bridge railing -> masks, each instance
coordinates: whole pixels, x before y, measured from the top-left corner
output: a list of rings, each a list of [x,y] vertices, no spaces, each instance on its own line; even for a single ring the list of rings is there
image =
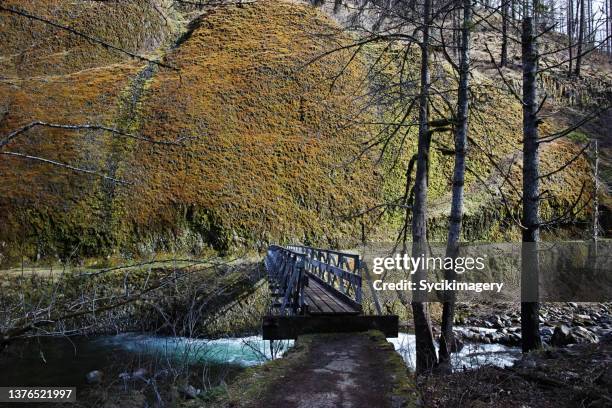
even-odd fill
[[[277,300],[272,306],[279,311],[273,314],[288,315],[294,315],[301,314],[305,311],[304,290],[305,279],[304,278],[304,262],[305,255],[276,245],[269,246],[264,262],[267,270],[272,291]]]
[[[271,278],[279,289],[278,295],[283,294],[283,300],[280,304],[280,314],[287,313],[287,307],[282,305],[290,305],[294,307],[290,310],[296,314],[305,312],[303,291],[305,284],[305,277],[309,275],[319,280],[329,288],[357,308],[361,308],[362,298],[362,287],[361,264],[359,255],[337,251],[296,245],[290,245],[285,248],[277,246],[270,246],[266,260],[266,266]]]
[[[362,300],[362,286],[361,265],[359,255],[339,251],[294,245],[287,247],[294,251],[306,254],[305,265],[305,271],[317,277],[345,297],[356,306],[361,306]]]

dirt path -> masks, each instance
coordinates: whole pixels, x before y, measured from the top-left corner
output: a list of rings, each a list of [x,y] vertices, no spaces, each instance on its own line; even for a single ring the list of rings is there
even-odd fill
[[[393,351],[393,347],[380,335],[369,333],[365,334],[324,335],[313,337],[300,363],[291,365],[281,377],[272,382],[260,400],[254,403],[253,407],[270,408],[290,407],[303,408],[337,408],[396,407],[407,406],[409,401],[415,399],[414,395],[401,394],[402,381],[412,381],[411,375],[406,371],[402,361],[398,367],[399,356]],[[403,384],[409,388],[410,384]]]

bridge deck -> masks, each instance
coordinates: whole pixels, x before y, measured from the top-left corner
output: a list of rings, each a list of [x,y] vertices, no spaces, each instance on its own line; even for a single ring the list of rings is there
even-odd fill
[[[268,315],[264,317],[262,322],[263,338],[267,340],[294,339],[303,334],[340,332],[355,332],[371,330],[380,330],[388,337],[398,337],[398,315],[380,315],[370,316],[364,315],[362,304],[362,280],[360,268],[361,263],[358,255],[314,248],[293,246],[289,249],[273,245],[268,249],[268,254],[264,260],[268,272],[272,300]]]
[[[328,290],[318,281],[311,278],[304,290],[305,299],[308,305],[308,314],[313,315],[347,314],[352,315],[356,315],[361,313],[361,311],[343,300]]]

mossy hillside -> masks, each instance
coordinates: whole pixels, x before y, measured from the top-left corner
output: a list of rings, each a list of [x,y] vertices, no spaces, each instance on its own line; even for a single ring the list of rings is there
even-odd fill
[[[5,134],[32,121],[40,121],[63,124],[91,124],[112,127],[128,133],[136,133],[138,98],[134,90],[142,62],[63,30],[22,16],[1,12],[0,17],[0,35],[3,45],[0,69],[4,77],[0,84],[1,133]],[[0,206],[2,210],[0,240],[7,242],[0,256],[0,263],[24,255],[37,258],[55,256],[66,260],[71,253],[74,257],[106,255],[116,246],[115,215],[119,210],[113,204],[115,185],[108,181],[22,158],[4,156],[0,163],[0,173],[3,179]],[[56,22],[131,52],[153,57],[159,47],[169,43],[178,27],[177,16],[163,1],[99,2],[95,1],[67,2],[52,0],[37,0],[30,2],[5,1],[3,5]],[[102,131],[73,131],[36,127],[11,142],[7,149],[115,176],[117,157],[127,140]]]
[[[0,169],[8,181],[1,186],[2,228],[0,236],[15,254],[37,255],[108,255],[118,250],[127,255],[163,250],[197,252],[209,244],[221,250],[242,244],[262,247],[271,241],[298,241],[325,246],[351,246],[360,236],[360,222],[373,227],[370,216],[351,219],[349,215],[404,195],[406,163],[416,151],[416,129],[410,129],[402,143],[397,137],[379,167],[373,166],[370,154],[350,166],[342,165],[356,156],[361,142],[373,136],[372,117],[394,120],[406,106],[382,102],[370,108],[354,124],[347,119],[359,110],[360,94],[397,73],[397,66],[390,65],[385,72],[362,82],[371,57],[355,59],[330,90],[333,75],[343,68],[351,53],[337,53],[308,64],[317,54],[351,40],[338,34],[337,27],[319,13],[307,7],[280,2],[263,2],[252,5],[221,7],[202,16],[190,26],[194,30],[165,58],[182,69],[180,75],[167,69],[152,70],[128,58],[120,63],[66,74],[22,80],[15,78],[2,80],[2,107],[8,112],[0,126],[3,134],[34,119],[60,123],[99,123],[155,139],[185,138],[186,146],[162,146],[114,137],[101,132],[36,129],[11,144],[11,149],[95,169],[137,184],[123,187],[47,165],[15,158],[0,161]],[[504,164],[518,152],[521,131],[520,106],[510,95],[476,73],[470,136]],[[465,238],[502,240],[509,218],[494,187],[501,178],[485,156],[472,145],[468,158]],[[444,237],[453,160],[437,148],[453,146],[451,132],[435,133],[430,160],[430,230],[434,237]],[[544,215],[568,207],[589,175],[586,163],[580,160],[554,177],[553,200],[544,204]],[[577,152],[577,145],[559,143],[545,147],[541,160],[546,171]],[[386,239],[394,234],[403,210],[397,210],[377,225],[378,234]],[[411,54],[408,75],[418,78],[418,49]],[[432,120],[448,116],[443,103],[434,100],[439,112],[433,111]],[[515,166],[512,175],[515,185],[520,185],[520,168]],[[400,151],[398,166],[392,167],[396,151]]]
[[[471,81],[471,90],[467,171],[465,175],[466,191],[464,209],[463,235],[466,240],[496,240],[521,239],[512,217],[518,218],[520,199],[514,188],[520,191],[522,187],[521,163],[522,107],[508,90],[495,84],[489,77],[474,71]],[[412,99],[418,94],[419,51],[416,47],[405,57],[403,48],[380,45],[367,48],[366,71],[372,73],[370,83],[373,88],[380,89],[391,86],[389,96],[376,93],[375,97],[386,109],[378,109],[379,121],[383,123],[398,123],[405,114]],[[429,158],[429,188],[428,193],[430,225],[429,232],[430,239],[445,240],[450,210],[454,143],[451,127],[433,127],[431,150]],[[405,194],[406,170],[411,157],[416,154],[418,135],[418,111],[413,109],[412,114],[405,117],[403,127],[373,128],[375,133],[385,136],[396,130],[395,136],[389,141],[382,163],[384,178],[383,191],[386,203],[396,200]],[[591,194],[589,165],[585,157],[581,157],[562,171],[541,181],[541,191],[547,191],[547,198],[541,202],[542,217],[548,219],[561,215],[578,200],[583,183],[585,187],[578,208],[578,221],[584,220],[588,215],[589,208],[583,209]],[[550,173],[574,158],[583,146],[561,140],[543,145],[540,158],[542,174]],[[456,96],[452,91],[445,102],[440,94],[431,95],[431,122],[453,117],[448,105],[454,106]],[[458,84],[447,63],[431,62],[432,76],[436,77],[436,86],[455,90]],[[385,220],[394,226],[401,225],[404,209],[395,209],[388,212]],[[542,138],[562,129],[557,124],[545,121],[539,128]],[[413,84],[410,89],[400,90],[394,83],[401,73],[404,83]],[[405,100],[398,99],[397,93],[406,92]],[[505,198],[508,202],[512,215],[503,203]],[[365,97],[367,105],[373,103]]]
[[[342,119],[352,113],[350,99],[363,74],[353,65],[336,82],[332,91],[330,75],[342,67],[349,55],[340,53],[312,62],[314,58],[347,38],[327,39],[314,33],[337,30],[330,21],[313,9],[283,2],[264,1],[242,7],[229,6],[214,10],[194,25],[194,30],[176,51],[167,56],[167,61],[181,69],[180,76],[172,72],[159,72],[150,85],[145,104],[142,133],[150,138],[181,137],[189,141],[185,147],[162,147],[144,144],[135,149],[136,155],[125,165],[130,173],[144,180],[135,193],[139,200],[125,199],[128,215],[133,222],[151,231],[170,229],[182,224],[206,236],[214,236],[218,248],[228,247],[243,239],[251,243],[277,241],[298,241],[324,245],[336,245],[343,239],[357,238],[358,224],[344,218],[376,201],[375,170],[367,157],[351,166],[344,166],[358,151],[358,143],[366,137],[363,127],[342,127]]]
[[[86,175],[48,164],[16,157],[4,156],[0,163],[0,173],[3,181],[0,185],[0,223],[5,227],[0,230],[0,240],[11,242],[23,242],[30,248],[23,248],[25,254],[43,256],[53,254],[65,255],[78,249],[78,253],[91,255],[100,253],[100,248],[108,248],[114,239],[104,220],[109,218],[104,205],[106,199],[105,182],[98,177]],[[13,79],[0,82],[0,103],[6,107],[6,114],[0,126],[0,133],[5,134],[32,121],[40,121],[63,124],[100,124],[112,127],[120,109],[119,98],[141,68],[136,64],[132,62],[85,70],[70,74],[45,78]],[[83,168],[106,173],[110,148],[117,138],[104,131],[51,129],[37,126],[12,141],[6,150],[23,153]]]
[[[522,182],[522,119],[521,106],[512,95],[494,87],[489,79],[475,74],[473,93],[476,99],[472,104],[469,129],[469,146],[466,176],[465,215],[463,223],[465,240],[521,240],[518,226],[513,220],[520,219]],[[589,217],[591,209],[587,205],[592,195],[591,171],[587,158],[583,155],[565,168],[551,176],[540,180],[540,190],[545,193],[540,204],[540,212],[542,220],[549,220],[562,215],[577,202],[575,219],[567,224],[583,221]],[[573,159],[584,146],[561,139],[542,145],[540,153],[540,174],[545,175],[554,172]],[[450,195],[453,161],[451,156],[442,172],[447,180],[445,193],[432,199],[431,216],[431,235],[434,239],[445,240],[447,231],[447,218],[450,211]],[[545,137],[562,129],[553,122],[545,120],[539,127],[540,137]],[[451,138],[447,146],[454,146]]]
[[[144,144],[98,132],[37,128],[11,143],[11,149],[99,171],[112,176],[142,184],[134,188],[114,185],[97,178],[14,157],[1,163],[9,181],[4,184],[2,239],[9,243],[11,254],[32,256],[105,255],[119,249],[126,255],[148,251],[202,248],[209,244],[221,249],[239,241],[252,245],[259,240],[316,240],[328,242],[355,235],[355,225],[344,221],[346,214],[377,200],[372,188],[375,172],[367,160],[347,169],[342,163],[355,155],[355,143],[364,134],[360,128],[344,129],[337,134],[339,119],[349,113],[347,99],[360,76],[353,67],[331,93],[328,75],[343,63],[343,55],[308,65],[309,60],[336,42],[311,36],[322,28],[333,31],[337,28],[316,12],[303,6],[267,4],[255,6],[222,8],[193,24],[194,30],[167,59],[183,68],[180,76],[168,71],[157,72],[128,59],[122,63],[29,80],[11,79],[4,80],[3,104],[7,112],[1,127],[5,133],[33,120],[72,124],[91,123],[110,126],[129,133],[141,133],[154,139],[173,139],[186,136],[187,146],[172,148]]]
[[[162,0],[137,0],[114,2],[91,1],[33,0],[26,1],[14,0],[3,1],[3,6],[25,12],[69,27],[127,51],[138,54],[152,54],[171,37],[178,25],[176,13]],[[67,31],[22,16],[0,11],[0,41],[3,45],[0,54],[0,71],[4,76],[30,77],[63,74],[121,62],[126,59],[126,55],[94,43]]]

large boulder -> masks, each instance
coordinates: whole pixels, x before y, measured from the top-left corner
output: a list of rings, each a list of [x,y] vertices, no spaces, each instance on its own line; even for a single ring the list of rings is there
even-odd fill
[[[575,340],[573,336],[569,327],[565,325],[560,325],[555,327],[551,340],[551,345],[557,347],[561,347],[565,346],[569,344],[575,343]]]
[[[565,325],[560,325],[555,327],[553,335],[551,339],[551,345],[557,347],[562,347],[570,344],[583,343],[597,343],[599,340],[598,336],[586,328],[579,326],[571,328]]]

